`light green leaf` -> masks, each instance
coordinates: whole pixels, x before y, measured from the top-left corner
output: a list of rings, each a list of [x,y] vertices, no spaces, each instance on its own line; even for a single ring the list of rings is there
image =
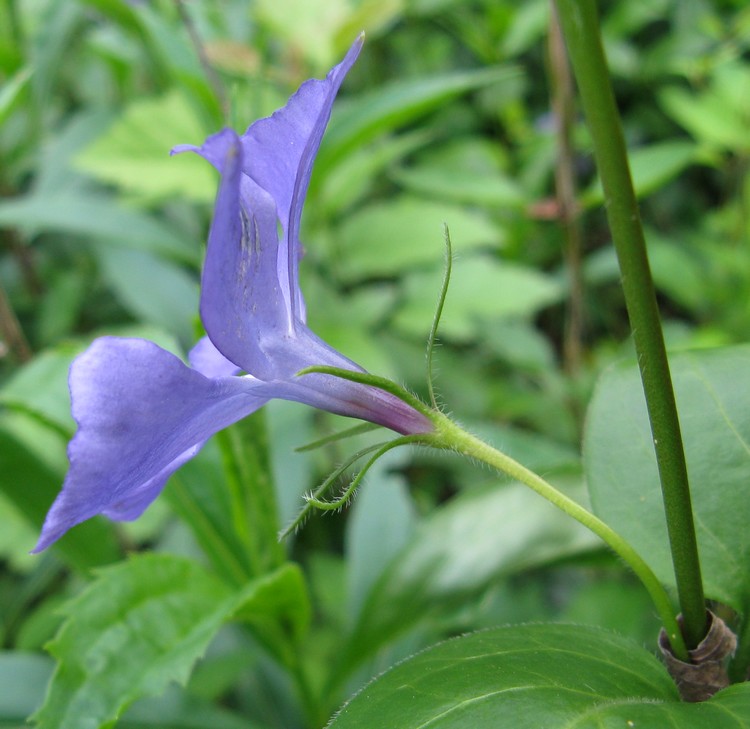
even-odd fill
[[[657,190],[675,177],[696,160],[697,146],[692,142],[681,140],[671,140],[636,149],[629,153],[629,159],[634,186],[637,197],[644,197]],[[597,179],[590,189],[583,194],[580,201],[583,206],[588,207],[602,204],[604,197],[600,181]]]
[[[194,154],[185,154],[174,157],[169,156],[170,149],[180,143],[201,144],[208,133],[192,106],[181,92],[173,91],[159,98],[139,99],[132,101],[111,127],[82,151],[75,160],[75,166],[107,183],[116,185],[139,199],[156,201],[173,196],[183,196],[197,201],[211,202],[215,196],[216,176],[209,164]]]
[[[596,537],[525,487],[516,483],[499,486],[494,482],[490,487],[474,489],[456,498],[425,521],[373,587],[359,617],[342,664],[350,661],[354,664],[365,658],[374,650],[427,617],[456,607],[479,593],[500,578],[596,547],[599,543]],[[579,484],[568,494],[575,498],[584,496],[584,487]]]
[[[114,201],[111,197],[85,190],[70,192],[59,190],[55,192],[36,193],[24,197],[8,199],[0,202],[0,227],[16,228],[30,235],[46,232],[58,232],[92,237],[98,242],[115,241],[130,247],[166,256],[197,265],[200,252],[191,246],[191,242],[176,234],[171,227],[146,214],[129,209]]]
[[[407,268],[442,261],[444,249],[444,222],[449,225],[455,253],[480,246],[497,247],[502,244],[502,232],[486,216],[459,206],[439,203],[403,196],[390,201],[372,204],[347,217],[335,233],[336,261],[344,278],[353,279],[369,276],[394,276],[403,274]],[[439,285],[434,288],[436,298],[439,290]]]
[[[4,83],[3,87],[0,91],[0,126],[10,116],[21,96],[28,86],[32,71],[30,67],[27,66],[16,72],[9,80]]]
[[[270,619],[290,609],[287,590],[276,589],[291,579],[298,580],[288,568],[249,583],[241,591],[235,591],[194,562],[164,554],[132,556],[128,561],[100,571],[96,580],[68,604],[65,610],[67,620],[48,649],[59,661],[44,705],[35,716],[38,725],[44,729],[93,729],[112,725],[121,712],[137,698],[158,695],[172,682],[185,683],[195,663],[223,623],[239,612],[243,619]]]
[[[747,101],[750,94],[750,71],[745,64],[729,63],[717,68],[708,88],[701,93],[693,93],[681,88],[667,88],[660,94],[660,101],[670,115],[699,141],[733,153],[747,151],[750,144],[747,131],[750,114],[750,106]]]
[[[457,638],[438,645],[403,662],[374,681],[349,702],[329,725],[330,729],[467,729],[628,729],[663,729],[668,726],[696,729],[747,729],[750,725],[750,684],[731,686],[703,704],[680,703],[676,688],[662,665],[640,646],[612,633],[597,628],[542,624],[504,627]]]
[[[563,292],[559,283],[547,275],[527,267],[487,256],[459,257],[454,263],[450,286],[440,325],[440,334],[459,341],[471,340],[481,329],[483,320],[531,316],[541,308],[558,300]],[[422,271],[408,275],[404,285],[403,303],[394,317],[394,325],[402,331],[417,335],[428,331],[443,274],[441,269],[435,268],[430,271]],[[455,243],[457,235],[450,223],[451,237]]]
[[[134,318],[171,332],[187,345],[194,341],[194,321],[199,307],[199,287],[197,274],[192,274],[176,263],[149,252],[119,245],[95,246],[93,251],[100,265],[102,273],[121,305],[131,313]]]
[[[28,652],[14,651],[1,651],[0,656],[0,707],[0,729],[17,729],[25,724],[27,718],[37,707],[43,698],[45,687],[52,672],[53,664],[48,657]]]
[[[388,84],[377,90],[348,101],[338,103],[328,131],[325,136],[316,165],[319,171],[328,167],[352,150],[359,147],[379,135],[397,128],[445,104],[451,99],[470,91],[490,85],[515,80],[520,73],[519,69],[513,66],[497,66],[467,71],[462,71],[426,78],[409,79]]]
[[[750,470],[750,345],[674,354],[670,360],[688,466],[704,584],[707,595],[745,613],[750,607],[750,575],[746,566],[750,563],[750,507],[746,492]],[[587,479],[594,511],[622,535],[638,550],[665,584],[675,584],[652,438],[639,374],[634,364],[609,369],[599,382],[585,423],[584,452]]]

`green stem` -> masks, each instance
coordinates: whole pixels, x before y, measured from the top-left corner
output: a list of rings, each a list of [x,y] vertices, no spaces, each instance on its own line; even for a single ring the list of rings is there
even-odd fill
[[[674,653],[683,660],[688,660],[687,648],[675,617],[672,603],[665,589],[648,565],[624,538],[593,514],[558,490],[538,475],[510,457],[498,451],[461,428],[442,414],[434,413],[432,417],[436,432],[422,437],[422,443],[443,449],[449,449],[482,462],[526,485],[601,538],[610,548],[628,564],[647,590],[658,612],[671,644]]]
[[[625,144],[600,36],[595,0],[557,0],[560,20],[593,142],[596,160],[605,195],[605,206],[621,271],[622,283],[648,408],[660,477],[680,608],[683,616],[683,634],[689,647],[694,648],[706,634],[707,620],[685,457],[668,363],[640,217],[630,174]]]

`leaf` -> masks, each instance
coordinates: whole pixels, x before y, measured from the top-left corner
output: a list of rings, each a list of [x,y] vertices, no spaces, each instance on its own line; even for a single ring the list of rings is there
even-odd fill
[[[504,172],[505,162],[498,146],[480,137],[470,135],[431,146],[419,155],[416,161],[398,168],[393,174],[395,181],[413,192],[456,202],[495,208],[516,208],[527,203],[521,187]]]
[[[747,123],[750,116],[750,107],[746,101],[750,92],[750,72],[745,63],[729,62],[717,66],[708,88],[700,93],[692,93],[682,88],[667,88],[660,94],[660,101],[668,113],[700,142],[717,147],[732,153],[742,153],[748,149]]]
[[[53,664],[48,657],[37,654],[18,651],[1,651],[0,656],[0,707],[0,728],[15,729],[24,725],[27,718],[43,699],[45,687],[52,672]]]
[[[634,186],[637,197],[644,197],[661,188],[696,160],[697,146],[692,142],[681,140],[670,140],[634,150],[629,153],[629,159]],[[581,197],[580,201],[584,208],[602,204],[604,197],[601,182],[597,179],[591,187]]]
[[[578,626],[543,624],[505,627],[464,636],[439,644],[397,665],[357,694],[329,724],[330,729],[415,729],[427,727],[434,729],[516,729],[527,727],[537,729],[614,729],[618,728],[659,729],[669,726],[697,729],[745,729],[750,726],[750,684],[733,685],[703,704],[680,703],[677,691],[665,669],[653,656],[636,644],[602,629]]]
[[[404,195],[387,202],[372,204],[347,217],[335,233],[336,263],[347,280],[371,276],[398,276],[407,268],[442,260],[444,248],[444,222],[450,226],[454,250],[458,252],[482,245],[496,247],[502,243],[502,233],[486,216],[459,206],[422,200]],[[435,287],[435,298],[440,287]]]
[[[68,191],[59,190],[54,192],[33,193],[24,197],[12,198],[0,202],[0,227],[17,228],[32,236],[44,232],[64,232],[75,236],[84,235],[105,243],[111,241],[197,265],[199,252],[191,248],[190,242],[175,233],[171,227],[146,214],[128,209],[104,194],[83,190]]]
[[[703,578],[707,595],[745,613],[750,608],[750,539],[747,482],[750,465],[750,345],[674,354],[670,360],[687,461]],[[663,583],[675,585],[655,457],[642,387],[636,366],[626,365],[608,370],[599,382],[587,415],[584,442],[585,470],[594,511],[622,535],[641,553]]]
[[[194,336],[193,322],[199,307],[199,288],[197,275],[193,275],[177,264],[147,251],[139,250],[119,245],[95,246],[93,251],[100,265],[103,274],[120,303],[137,319],[173,333],[184,343],[192,343]]]
[[[346,540],[346,555],[348,591],[348,615],[355,616],[359,613],[366,596],[381,573],[403,547],[413,532],[416,519],[415,507],[409,495],[406,480],[395,471],[399,465],[404,465],[404,453],[392,452],[382,457],[368,472],[366,482],[358,494],[347,523]]]
[[[196,155],[185,154],[174,157],[169,156],[170,149],[179,143],[201,144],[208,133],[191,105],[182,93],[174,90],[163,97],[133,100],[109,129],[84,149],[75,160],[75,168],[88,172],[104,182],[116,185],[138,198],[151,202],[174,196],[182,196],[209,204],[213,199],[216,186],[216,177],[210,166]]]
[[[65,442],[58,433],[24,413],[6,412],[0,413],[0,472],[6,475],[0,481],[0,487],[8,498],[36,530],[40,528],[47,512],[62,484],[65,468]],[[56,543],[55,549],[68,565],[85,572],[92,567],[113,562],[121,556],[112,524],[103,519],[95,519],[80,525],[68,533]],[[26,550],[33,549],[33,541],[26,543]]]
[[[541,308],[558,300],[563,292],[560,284],[549,276],[528,267],[484,256],[466,257],[454,261],[450,287],[440,324],[440,334],[463,342],[483,332],[483,320],[531,316]],[[443,274],[441,269],[411,273],[405,280],[403,303],[394,318],[394,327],[411,334],[422,334],[429,329]],[[451,237],[454,242],[457,234],[451,223]]]
[[[185,683],[195,663],[223,623],[239,611],[244,619],[255,618],[268,619],[275,612],[290,610],[285,601],[288,590],[277,590],[279,584],[287,583],[295,570],[289,568],[247,584],[242,590],[234,591],[195,562],[164,554],[132,556],[128,561],[100,571],[96,580],[68,604],[64,611],[68,619],[48,648],[58,662],[45,703],[34,718],[41,728],[75,729],[111,726],[124,708],[140,697],[159,695],[172,682]]]
[[[2,90],[0,90],[0,127],[4,123],[13,112],[22,95],[28,87],[32,71],[31,67],[26,66],[18,70],[9,80],[5,81]]]
[[[346,155],[350,151],[361,146],[379,135],[397,128],[443,105],[452,98],[476,89],[493,84],[506,83],[517,78],[521,72],[514,66],[496,66],[429,77],[397,81],[383,86],[377,90],[346,102],[338,102],[315,165],[320,173]]]
[[[396,556],[370,592],[347,645],[343,665],[350,660],[354,665],[377,648],[425,618],[456,607],[476,596],[500,578],[542,565],[595,547],[600,543],[592,534],[521,484],[514,483],[502,486],[493,483],[490,487],[474,489],[458,497],[423,522],[405,548]],[[572,497],[582,495],[583,487],[577,485]]]

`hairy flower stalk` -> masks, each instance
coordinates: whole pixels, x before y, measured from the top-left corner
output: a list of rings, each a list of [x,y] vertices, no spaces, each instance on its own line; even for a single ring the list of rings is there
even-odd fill
[[[209,137],[202,146],[180,145],[172,152],[195,151],[211,163],[221,175],[202,277],[200,311],[207,334],[189,354],[190,365],[145,339],[99,338],[73,363],[69,377],[73,411],[78,429],[68,448],[70,466],[63,487],[46,518],[35,552],[45,549],[75,525],[99,513],[119,521],[136,519],[160,493],[171,474],[195,455],[211,435],[250,414],[273,398],[292,400],[331,412],[370,421],[405,435],[431,432],[434,424],[423,412],[381,388],[319,372],[297,375],[303,369],[320,365],[364,374],[364,370],[320,339],[306,325],[306,310],[298,279],[300,218],[313,164],[339,88],[362,47],[362,36],[324,80],[307,80],[280,111],[251,125],[241,137],[229,128]]]

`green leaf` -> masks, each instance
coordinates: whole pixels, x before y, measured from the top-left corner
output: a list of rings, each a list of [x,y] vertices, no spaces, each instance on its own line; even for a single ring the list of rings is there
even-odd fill
[[[634,186],[637,197],[643,197],[657,190],[673,179],[696,160],[697,146],[692,142],[681,140],[673,140],[653,144],[647,147],[636,149],[629,153],[629,159]],[[583,206],[588,207],[602,204],[604,198],[601,182],[597,179],[590,189],[583,194],[580,201]]]
[[[455,260],[447,298],[440,324],[439,334],[462,342],[483,333],[483,320],[531,316],[541,308],[558,300],[562,294],[562,286],[548,275],[525,266],[495,259],[488,256],[466,257]],[[402,305],[394,319],[394,325],[399,329],[410,334],[422,334],[428,330],[443,275],[441,269],[411,273],[406,279]],[[457,235],[449,219],[452,239],[456,241]]]
[[[302,579],[293,567],[289,567],[265,578],[248,583],[241,591],[235,591],[194,562],[169,555],[149,554],[130,557],[128,561],[100,571],[97,579],[64,608],[67,619],[56,638],[49,644],[49,650],[59,661],[44,705],[35,716],[38,726],[43,728],[75,729],[111,726],[123,710],[137,698],[158,695],[172,682],[185,683],[196,660],[201,656],[220,627],[237,613],[244,619],[270,620],[274,615],[299,613],[289,598],[290,591],[282,586]],[[298,617],[293,625],[301,625]]]
[[[397,128],[445,104],[452,98],[485,86],[515,80],[520,72],[515,66],[498,66],[467,71],[455,72],[438,76],[393,82],[351,101],[338,103],[316,163],[319,171],[327,168],[353,149],[357,148],[379,135]]]
[[[33,69],[29,67],[24,67],[15,73],[10,80],[7,80],[0,91],[0,124],[1,126],[12,113],[22,95],[28,86],[30,77]]]
[[[38,706],[43,698],[45,689],[53,668],[52,662],[48,657],[37,654],[17,651],[1,651],[0,656],[0,707],[0,729],[16,729],[24,725],[27,718]]]
[[[41,527],[45,516],[61,487],[66,466],[65,451],[65,442],[58,433],[26,414],[5,411],[0,414],[0,472],[6,475],[0,480],[0,487],[11,502],[37,530]],[[54,547],[67,564],[84,572],[94,566],[111,563],[120,557],[120,551],[112,524],[103,519],[95,519],[80,525],[66,534]],[[33,541],[26,543],[27,551],[33,548]]]
[[[549,563],[562,557],[591,549],[599,543],[595,536],[522,485],[514,483],[499,487],[496,482],[487,487],[474,489],[458,497],[422,523],[408,544],[393,560],[371,591],[359,617],[348,645],[343,665],[350,661],[355,664],[377,648],[425,618],[456,607],[475,597],[499,578]],[[579,485],[570,492],[574,499],[583,495],[583,487]]]
[[[449,225],[455,252],[459,252],[480,246],[498,247],[503,241],[502,232],[486,216],[459,206],[402,196],[391,201],[372,204],[347,217],[335,233],[335,249],[336,263],[341,269],[341,274],[349,280],[370,276],[396,276],[404,273],[405,269],[427,263],[442,261],[443,251],[444,222]],[[436,298],[439,285],[434,288]]]
[[[100,265],[102,273],[119,301],[136,319],[174,333],[183,343],[191,343],[194,339],[194,321],[199,305],[199,287],[197,274],[192,274],[176,263],[150,252],[118,245],[94,246],[93,251]]]
[[[0,227],[16,228],[32,235],[44,232],[64,232],[75,236],[86,235],[104,243],[111,241],[197,265],[199,252],[191,247],[190,242],[175,233],[171,227],[148,215],[126,208],[104,194],[81,190],[71,192],[59,190],[51,193],[37,193],[0,202]]]
[[[750,116],[750,106],[747,99],[750,94],[750,70],[745,63],[730,62],[717,66],[707,89],[700,93],[693,93],[681,88],[667,88],[660,94],[660,101],[670,115],[700,142],[717,147],[732,153],[746,152],[749,145],[747,127]]]
[[[750,509],[747,497],[747,483],[750,466],[750,345],[674,354],[670,359],[688,466],[700,557],[706,595],[745,613],[750,607],[750,574],[746,568],[750,560]],[[584,448],[586,474],[594,510],[637,549],[664,583],[675,585],[653,445],[640,378],[636,366],[626,365],[608,370],[598,384],[586,421]]]
[[[456,202],[490,207],[494,209],[524,206],[527,201],[520,186],[503,171],[503,158],[498,146],[479,137],[467,136],[443,143],[436,148],[428,148],[416,161],[398,168],[393,174],[395,181],[413,192]]]
[[[504,627],[457,638],[438,645],[403,662],[380,677],[351,699],[329,725],[330,729],[416,729],[426,727],[433,729],[517,729],[521,727],[594,729],[688,727],[692,729],[745,729],[750,726],[750,683],[728,687],[706,703],[683,704],[665,668],[640,646],[612,633],[599,629],[575,626],[542,624]]]
[[[209,164],[194,154],[184,154],[177,157],[169,157],[169,150],[179,143],[201,144],[208,133],[189,102],[181,92],[173,91],[159,98],[138,99],[130,103],[114,124],[80,153],[75,160],[75,166],[106,183],[117,185],[135,197],[151,202],[174,196],[182,196],[209,203],[214,199],[217,179]]]

